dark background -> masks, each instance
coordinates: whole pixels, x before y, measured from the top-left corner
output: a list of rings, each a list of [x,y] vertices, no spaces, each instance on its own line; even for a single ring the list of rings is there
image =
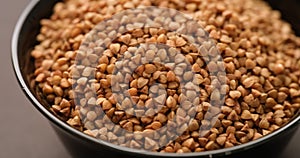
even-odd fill
[[[31,104],[26,98],[18,84],[13,71],[10,56],[11,51],[10,50],[11,38],[14,27],[19,16],[25,7],[31,0],[1,0],[0,3],[0,97],[1,101],[0,106],[0,158],[70,158],[70,156],[50,126],[48,122]],[[297,132],[281,156],[283,158],[300,158],[300,128]]]

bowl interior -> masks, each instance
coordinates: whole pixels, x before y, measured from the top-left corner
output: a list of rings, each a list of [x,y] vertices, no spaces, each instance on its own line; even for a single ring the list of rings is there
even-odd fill
[[[300,1],[298,0],[284,0],[286,1],[278,0],[264,0],[266,1],[270,4],[273,9],[278,10],[281,12],[282,18],[286,21],[290,23],[297,36],[300,36],[300,12],[298,11],[300,7]]]
[[[40,20],[47,17],[51,17],[53,6],[60,0],[54,0],[48,1],[45,0],[38,2],[38,5],[35,5],[26,17],[22,18],[25,19],[23,24],[19,33],[17,41],[13,41],[13,44],[16,44],[18,65],[14,68],[19,68],[19,69],[27,87],[30,91],[43,105],[47,105],[47,103],[41,97],[38,93],[34,84],[31,80],[32,80],[32,74],[34,71],[34,62],[33,58],[30,57],[30,52],[33,50],[34,46],[38,44],[37,40],[36,42],[36,37],[39,33],[41,27],[40,24]],[[34,5],[34,2],[31,2],[32,5]]]

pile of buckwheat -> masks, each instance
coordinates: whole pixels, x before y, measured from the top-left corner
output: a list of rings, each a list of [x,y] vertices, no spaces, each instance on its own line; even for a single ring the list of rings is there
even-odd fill
[[[300,103],[300,39],[294,35],[289,24],[280,19],[280,13],[271,9],[267,4],[259,0],[104,0],[65,0],[56,4],[53,13],[50,18],[41,20],[41,29],[37,39],[40,43],[36,45],[31,54],[35,61],[35,67],[34,78],[36,85],[49,105],[49,109],[58,117],[66,122],[71,126],[93,137],[122,146],[153,151],[179,153],[208,151],[236,146],[262,137],[283,126],[299,113]],[[179,30],[184,24],[192,31],[194,25],[178,18],[167,25],[168,29],[148,27],[137,29],[126,26],[129,31],[121,34],[124,30],[122,26],[114,28],[102,27],[98,24],[125,10],[137,8],[141,6],[155,6],[175,9],[191,17],[203,27],[203,33],[200,28],[194,37],[201,41],[200,36],[204,36],[206,31],[212,40],[202,42],[198,45],[191,44],[188,37],[174,33],[170,30]],[[107,39],[100,44],[88,35],[94,28],[101,30],[97,34],[98,38]],[[151,17],[141,16],[126,19],[144,20]],[[113,95],[114,91],[124,95],[117,98]],[[128,86],[128,90],[124,92],[121,88]],[[217,53],[223,58],[220,63]],[[132,74],[124,73],[132,69]],[[165,24],[166,19],[160,22]],[[182,82],[188,83],[182,86]],[[159,14],[154,11],[153,15]]]

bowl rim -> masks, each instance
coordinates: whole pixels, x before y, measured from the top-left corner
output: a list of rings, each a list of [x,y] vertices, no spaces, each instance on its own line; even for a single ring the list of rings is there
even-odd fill
[[[189,157],[206,156],[213,157],[213,155],[230,155],[236,152],[249,149],[254,147],[260,144],[271,140],[271,138],[277,136],[293,125],[297,124],[297,122],[299,126],[300,120],[300,115],[299,115],[282,127],[275,131],[259,139],[250,141],[250,142],[232,147],[209,151],[178,154],[176,153],[167,153],[153,152],[125,147],[123,147],[101,140],[94,138],[83,133],[75,129],[54,115],[40,103],[34,95],[30,90],[23,77],[20,67],[18,57],[18,53],[19,37],[23,26],[30,13],[32,12],[33,8],[43,1],[40,0],[32,0],[26,7],[21,14],[15,26],[14,31],[12,36],[11,47],[11,58],[15,74],[19,84],[28,99],[29,99],[36,109],[42,113],[42,115],[48,119],[57,126],[61,128],[66,132],[73,135],[85,140],[108,147],[111,149],[116,150],[120,152],[126,152],[130,154],[137,154],[143,156],[169,157]]]

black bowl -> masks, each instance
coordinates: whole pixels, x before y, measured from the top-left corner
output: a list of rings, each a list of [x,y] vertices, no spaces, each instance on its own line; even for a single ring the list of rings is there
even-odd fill
[[[117,146],[88,136],[79,131],[75,130],[63,121],[54,116],[46,107],[45,103],[39,96],[34,85],[30,82],[31,75],[34,70],[34,66],[32,58],[30,58],[30,52],[37,43],[35,39],[40,29],[39,21],[42,19],[51,16],[53,5],[60,0],[33,0],[24,11],[19,19],[14,32],[12,42],[12,59],[15,73],[21,87],[34,106],[51,122],[51,124],[65,145],[72,156],[77,157],[101,156],[106,157],[190,157],[241,157],[245,158],[252,157],[271,157],[275,158],[284,148],[299,126],[300,121],[300,117],[299,113],[286,125],[278,130],[260,139],[241,145],[226,149],[196,153],[182,154],[172,154],[148,152]],[[300,3],[296,0],[287,0],[283,1],[270,1],[273,8],[281,10],[283,15],[283,18],[291,23],[296,34],[300,35],[300,14],[297,9],[300,7]]]

